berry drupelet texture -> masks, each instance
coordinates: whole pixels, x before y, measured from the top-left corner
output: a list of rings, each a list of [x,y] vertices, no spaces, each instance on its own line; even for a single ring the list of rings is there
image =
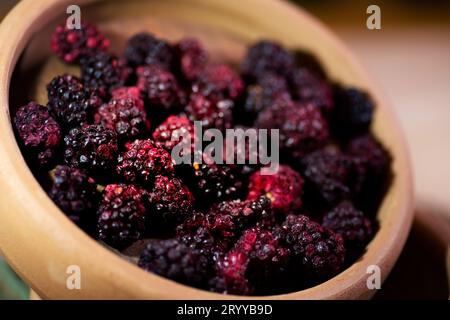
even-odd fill
[[[72,75],[65,74],[61,76],[57,76],[47,85],[48,101],[48,110],[51,113],[64,129],[68,130],[77,126],[92,122],[92,113],[99,108],[102,103],[101,98],[85,89],[80,79]]]
[[[78,63],[82,59],[92,56],[96,53],[106,51],[109,46],[109,41],[100,33],[96,27],[88,23],[82,23],[80,29],[69,29],[65,24],[58,25],[52,36],[51,43],[51,47],[54,53],[55,53],[64,61],[68,63]]]
[[[138,78],[137,85],[140,90],[143,94],[150,107],[166,113],[175,113],[183,103],[184,97],[184,93],[178,85],[177,80],[171,72],[158,65],[152,65],[148,66],[142,66],[137,68],[136,73]]]
[[[146,137],[150,129],[150,122],[147,118],[147,114],[144,107],[142,100],[129,97],[122,98],[114,98],[100,107],[94,115],[95,123],[100,124],[105,128],[113,130],[117,133],[118,138],[120,142],[129,141],[133,141],[134,139]]]
[[[174,167],[172,159],[169,153],[161,147],[157,146],[152,140],[135,140],[134,142],[125,144],[126,151],[119,155],[117,167],[116,167],[118,175],[128,182],[141,184],[145,186],[151,186],[156,175],[164,175],[171,176],[174,172]]]
[[[143,99],[142,94],[138,87],[136,86],[132,86],[128,87],[118,87],[114,89],[111,91],[111,95],[112,99],[126,99],[130,98],[136,100],[136,101],[139,105],[143,105]]]
[[[208,55],[201,45],[197,39],[193,38],[184,38],[177,43],[175,47],[176,56],[178,63],[178,67],[185,80],[192,81],[196,79],[205,67],[208,60]]]
[[[270,129],[279,129],[280,141],[280,148],[287,156],[296,160],[302,159],[304,155],[321,147],[325,144],[329,137],[328,125],[325,119],[317,108],[310,104],[303,105],[296,103],[284,96],[280,99],[278,99],[269,107],[260,112],[254,125],[259,128]]]
[[[104,52],[100,52],[81,61],[81,68],[82,74],[81,78],[86,88],[92,92],[94,92],[107,101],[110,96],[110,91],[119,87],[123,87],[127,81],[130,75],[130,69],[126,66],[125,62],[114,55]]]
[[[168,177],[160,175],[155,178],[153,187],[150,193],[151,208],[150,211],[150,219],[151,226],[157,228],[159,227],[165,229],[169,227],[173,228],[176,225],[183,222],[188,217],[192,214],[194,203],[194,198],[191,192],[178,177]]]
[[[54,164],[58,153],[61,141],[61,129],[57,122],[50,116],[47,108],[34,102],[31,102],[26,105],[19,108],[16,113],[13,121],[19,137],[24,147],[25,154],[28,156],[40,166],[48,168]]]
[[[365,177],[365,171],[353,159],[343,154],[338,150],[331,148],[324,148],[308,155],[302,160],[303,170],[303,176],[306,181],[305,186],[306,194],[306,198],[312,201],[316,207],[333,205],[343,199],[347,199],[353,194],[357,194],[360,190]]]
[[[226,129],[231,128],[233,123],[233,116],[232,111],[235,104],[230,100],[226,99],[218,100],[213,97],[208,97],[198,93],[192,93],[189,98],[189,102],[185,110],[188,115],[190,120],[195,121],[201,121],[202,127],[206,129],[213,128],[223,131]]]
[[[109,174],[115,167],[118,150],[117,135],[113,130],[107,129],[100,125],[86,125],[82,127],[72,129],[64,139],[65,149],[64,153],[65,163],[70,166],[80,168],[97,177]]]
[[[118,249],[124,248],[141,238],[145,231],[148,202],[148,196],[147,192],[133,185],[117,184],[111,184],[106,186],[103,192],[103,197],[98,211],[97,232],[98,239]]]
[[[300,174],[287,165],[280,165],[278,170],[275,174],[269,175],[265,175],[258,171],[252,174],[249,179],[249,183],[247,199],[253,201],[264,195],[271,200],[271,206],[275,212],[284,214],[295,213],[299,210],[302,204],[303,188],[304,181]]]
[[[194,139],[194,127],[191,121],[185,116],[179,116],[171,115],[156,128],[153,133],[152,136],[156,144],[162,147],[169,152],[179,143],[183,141],[188,144],[192,144]],[[191,152],[191,148],[189,148],[188,152]]]
[[[300,281],[305,281],[309,283],[314,283],[317,281],[323,281],[330,278],[340,272],[343,265],[345,254],[344,242],[341,236],[325,228],[303,215],[289,215],[281,226],[275,228],[274,232],[277,238],[282,245],[291,250],[293,256],[292,265],[295,272],[292,276],[298,276]]]
[[[230,67],[224,64],[212,64],[206,66],[199,74],[197,78],[192,85],[192,92],[199,93],[203,96],[208,97],[213,100],[220,100],[229,99],[236,102],[242,95],[245,89],[244,83],[238,74]]]
[[[174,54],[173,49],[170,44],[163,40],[157,38],[151,34],[144,32],[135,35],[128,40],[124,53],[124,56],[129,66],[136,67],[146,65],[159,65],[170,71],[174,63]]]
[[[294,56],[283,48],[279,43],[268,41],[260,41],[249,48],[245,57],[241,65],[241,69],[246,78],[253,81],[259,78],[269,71],[280,75],[286,75],[295,68],[295,61]]]
[[[333,109],[334,104],[331,86],[324,80],[306,68],[297,68],[288,76],[291,88],[291,92],[293,97],[303,103],[312,105],[317,108],[325,115],[330,115]]]
[[[368,130],[372,121],[373,113],[375,108],[374,103],[368,94],[356,88],[343,88],[339,86],[334,86],[334,99],[335,105],[331,119],[331,127],[335,135],[343,137],[350,137],[361,134],[366,133]]]
[[[183,243],[175,239],[168,239],[164,240],[152,240],[142,252],[139,260],[138,265],[145,270],[165,277],[181,283],[198,287],[205,287],[209,277],[212,272],[211,264],[210,260],[197,249],[187,246]]]
[[[322,220],[322,226],[329,229],[343,237],[346,249],[359,250],[363,249],[373,236],[373,230],[371,221],[365,217],[362,211],[358,210],[348,201],[344,201],[325,214]]]
[[[52,185],[48,193],[51,198],[60,209],[74,222],[83,228],[88,227],[91,223],[95,221],[95,213],[97,209],[99,198],[96,188],[98,188],[94,180],[87,175],[81,170],[62,165],[56,167],[54,172]]]

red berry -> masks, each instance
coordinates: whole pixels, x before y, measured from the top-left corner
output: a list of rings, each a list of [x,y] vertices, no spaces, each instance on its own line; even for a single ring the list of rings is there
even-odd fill
[[[95,26],[83,22],[80,29],[69,29],[65,24],[58,25],[52,36],[51,45],[52,50],[63,60],[68,63],[78,63],[80,60],[91,56],[98,52],[106,51],[109,46],[109,42],[98,30]]]
[[[204,129],[215,128],[223,131],[224,130],[232,127],[232,109],[234,105],[231,100],[217,100],[213,98],[205,96],[199,93],[192,93],[190,96],[190,100],[186,108],[186,112],[187,112],[191,121],[200,121]]]
[[[186,142],[191,143],[194,138],[194,126],[188,118],[184,116],[179,116],[171,115],[162,123],[156,128],[152,135],[153,138],[156,144],[164,148],[169,152],[171,152],[174,146],[183,141],[183,139],[191,139]],[[189,147],[189,152],[191,151]]]
[[[14,119],[14,124],[20,139],[24,146],[25,152],[29,153],[33,160],[43,167],[51,167],[55,161],[59,148],[61,140],[61,130],[58,124],[49,114],[46,107],[40,105],[34,102],[30,102],[30,103],[19,108],[16,113]]]
[[[288,166],[286,165],[280,165],[279,169],[275,174],[267,175],[263,175],[259,170],[251,175],[249,181],[249,190],[247,198],[249,200],[254,200],[263,195],[267,196],[271,201],[272,208],[277,212],[285,214],[293,213],[297,213],[302,204],[303,184],[303,179],[300,174]]]
[[[158,146],[151,140],[137,140],[132,143],[126,144],[126,151],[118,157],[117,171],[118,175],[124,178],[126,182],[135,183],[139,183],[145,185],[151,185],[156,175],[173,175],[174,171],[173,162],[169,153],[162,148]]]
[[[198,40],[191,38],[184,38],[178,42],[175,48],[179,62],[179,67],[183,76],[186,80],[191,81],[197,78],[204,68],[208,59],[208,54],[202,47]]]

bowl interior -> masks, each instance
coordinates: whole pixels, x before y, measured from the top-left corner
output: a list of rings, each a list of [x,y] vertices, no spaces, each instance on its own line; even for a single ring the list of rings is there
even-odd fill
[[[407,153],[397,124],[386,101],[344,47],[318,23],[307,15],[284,3],[277,1],[265,1],[268,5],[261,5],[258,0],[217,2],[196,0],[146,1],[114,1],[92,2],[82,7],[82,19],[96,24],[111,39],[113,52],[120,54],[127,38],[139,31],[148,31],[172,41],[188,36],[200,39],[214,60],[238,64],[250,43],[260,39],[275,39],[292,49],[300,49],[314,54],[323,66],[330,79],[367,90],[373,97],[377,105],[373,130],[376,135],[393,155],[393,181],[379,211],[380,228],[363,257],[352,266],[334,278],[316,287],[276,297],[301,298],[346,298],[367,297],[373,294],[365,289],[366,269],[368,265],[376,264],[383,268],[382,279],[386,277],[404,243],[411,221],[411,185]],[[54,221],[55,235],[63,242],[66,249],[72,244],[66,255],[48,263],[54,268],[62,268],[70,256],[73,260],[84,254],[78,264],[87,265],[92,281],[82,293],[65,291],[55,284],[64,281],[64,274],[51,279],[49,284],[44,284],[43,279],[24,265],[25,261],[17,258],[17,268],[34,288],[45,297],[97,297],[118,298],[181,297],[216,298],[221,296],[186,287],[143,272],[130,264],[122,261],[80,232],[70,223],[45,195],[28,170],[26,179],[40,198],[36,215]],[[43,104],[47,102],[45,86],[54,76],[65,72],[79,74],[78,69],[62,64],[50,51],[50,36],[56,24],[64,20],[65,6],[71,1],[46,1],[42,14],[50,15],[41,28],[34,31],[14,70],[9,93],[9,111],[13,115],[16,108],[31,99]],[[94,285],[106,279],[99,275],[106,262],[100,260],[99,256],[118,265],[107,270],[112,275],[122,278],[114,284]],[[172,289],[162,295],[159,289],[163,287]],[[113,287],[120,287],[122,292],[107,291]],[[17,165],[26,166],[22,159]],[[11,261],[16,258],[12,252]]]

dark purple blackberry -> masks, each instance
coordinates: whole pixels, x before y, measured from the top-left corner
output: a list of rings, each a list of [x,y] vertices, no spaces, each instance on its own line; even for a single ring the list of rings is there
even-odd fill
[[[271,206],[275,212],[284,214],[297,213],[302,204],[303,188],[303,179],[300,174],[287,165],[280,165],[279,169],[275,174],[267,175],[262,174],[260,171],[255,172],[249,179],[249,183],[247,199],[250,200],[254,200],[258,199],[262,196],[265,196],[271,200]]]
[[[66,74],[62,76],[57,76],[47,85],[48,101],[48,110],[63,127],[68,129],[88,123],[92,122],[92,115],[102,103],[101,98],[85,89],[81,81],[76,76]]]
[[[193,38],[184,38],[177,43],[175,49],[176,54],[178,61],[180,71],[183,76],[186,80],[191,81],[197,78],[204,68],[208,60],[208,54],[203,48],[198,40]]]
[[[247,267],[249,262],[248,254],[238,251],[231,250],[222,258],[217,261],[215,266],[216,272],[216,276],[209,281],[210,290],[221,293],[226,294],[249,295],[253,293],[254,289],[249,282],[246,276]]]
[[[194,198],[189,189],[185,186],[181,180],[175,177],[160,176],[155,177],[154,185],[150,193],[150,199],[151,203],[150,210],[150,220],[154,227],[166,229],[182,222],[193,213]]]
[[[334,134],[344,137],[350,137],[364,133],[368,131],[371,123],[375,106],[374,103],[368,94],[356,88],[343,88],[335,85],[334,92],[334,101],[335,107],[331,119],[331,127]]]
[[[95,220],[95,213],[97,209],[99,198],[96,188],[98,188],[94,180],[86,175],[83,171],[75,168],[71,168],[67,166],[60,165],[55,168],[52,186],[48,193],[57,206],[74,222],[84,228],[88,228]]]
[[[288,85],[284,77],[278,75],[273,73],[266,73],[258,79],[256,83],[247,87],[245,100],[244,107],[245,112],[249,114],[252,119],[253,120],[259,112],[272,105],[275,100],[279,97],[283,96],[290,97]]]
[[[212,64],[206,66],[200,73],[192,85],[192,92],[200,94],[213,100],[222,100],[229,99],[235,102],[238,101],[244,92],[245,88],[244,83],[238,74],[230,67],[224,64]]]
[[[264,41],[260,41],[249,48],[246,56],[241,65],[241,69],[244,75],[249,79],[253,81],[259,78],[269,71],[281,75],[286,75],[295,68],[295,60],[292,54],[286,51],[280,44],[266,40]]]
[[[124,248],[141,238],[145,231],[148,202],[148,195],[146,191],[132,185],[116,184],[111,184],[106,186],[103,192],[103,198],[98,211],[97,234],[98,239],[118,249]]]
[[[130,70],[126,65],[124,61],[111,54],[103,52],[100,52],[81,61],[82,80],[86,88],[92,92],[94,92],[106,100],[109,98],[111,90],[124,86],[130,74]]]
[[[172,159],[170,155],[167,151],[160,147],[150,140],[136,140],[132,143],[126,143],[126,151],[118,157],[117,171],[118,175],[128,182],[133,183],[139,183],[147,186],[151,186],[156,175],[164,175],[171,176],[174,172],[174,168]]]
[[[362,184],[365,178],[365,172],[361,168],[358,163],[351,158],[341,153],[337,150],[330,148],[326,148],[307,155],[302,161],[303,169],[303,176],[306,181],[306,198],[312,201],[318,206],[324,205],[326,206],[335,204],[341,200],[348,198],[353,194],[357,194],[361,189]]]
[[[152,135],[153,138],[156,144],[164,148],[169,152],[179,143],[183,141],[183,139],[187,139],[186,143],[192,143],[194,136],[194,127],[191,121],[187,117],[183,116],[179,116],[171,115],[162,123],[156,128]],[[189,147],[189,152],[191,151]]]
[[[281,245],[291,250],[293,267],[292,269],[295,273],[291,275],[293,281],[297,277],[309,284],[327,280],[341,271],[343,266],[345,253],[344,242],[341,236],[332,232],[331,230],[324,228],[317,223],[302,215],[289,215],[281,226],[276,228],[274,232]]]
[[[183,103],[184,97],[184,93],[178,85],[177,80],[171,72],[157,65],[152,65],[150,66],[144,66],[138,67],[136,71],[138,79],[137,81],[137,85],[147,101],[151,108],[156,108],[167,113],[176,113]]]
[[[208,280],[211,274],[211,261],[198,250],[187,246],[181,242],[175,239],[168,239],[166,240],[152,240],[142,252],[139,260],[138,265],[145,270],[173,280],[181,283],[198,287],[205,287]]]
[[[135,35],[128,40],[124,53],[124,56],[129,66],[134,67],[146,65],[159,65],[164,67],[165,69],[170,70],[174,63],[174,55],[172,47],[165,41],[157,38],[149,33],[143,32]]]
[[[19,137],[24,147],[25,153],[30,156],[32,160],[37,162],[41,166],[49,168],[54,164],[60,145],[61,139],[61,130],[58,124],[50,115],[46,107],[40,105],[34,102],[31,102],[26,105],[19,108],[16,113],[13,121]]]
[[[256,224],[269,227],[275,222],[270,199],[265,196],[261,196],[253,200],[232,200],[224,201],[213,206],[210,210],[210,214],[214,216],[230,216],[236,230],[237,231],[241,231]]]
[[[270,231],[255,227],[245,231],[232,250],[216,262],[216,277],[209,282],[213,290],[223,293],[246,295],[254,293],[265,293],[279,283],[280,276],[284,273],[288,264],[290,257],[290,250],[284,248]]]
[[[215,98],[207,97],[199,93],[192,93],[188,104],[186,110],[190,120],[195,121],[201,121],[202,127],[206,129],[213,128],[218,129],[222,131],[232,127],[233,119],[232,111],[234,104],[232,101],[227,99],[223,100],[216,100]]]
[[[106,51],[109,46],[109,42],[98,30],[95,26],[83,22],[80,29],[69,29],[65,24],[58,25],[52,36],[51,43],[51,47],[54,53],[55,53],[64,61],[68,63],[78,63],[81,59],[89,57],[99,52]]]
[[[195,162],[191,165],[179,166],[179,173],[189,185],[197,198],[202,199],[205,205],[214,202],[230,199],[236,199],[242,190],[243,184],[237,174],[236,168],[230,165],[212,163],[209,161],[204,161],[207,157],[203,154],[203,163],[199,163]]]
[[[387,150],[371,135],[367,133],[367,135],[360,136],[350,140],[346,147],[346,151],[348,155],[361,159],[364,163],[367,169],[368,175],[373,178],[379,177],[381,178],[388,173],[391,161],[391,157]]]
[[[101,176],[109,174],[114,169],[118,151],[117,136],[114,130],[106,129],[100,125],[87,125],[82,127],[73,129],[64,137],[65,149],[64,155],[66,164],[70,166],[86,170],[90,174],[97,176]]]
[[[358,250],[363,249],[373,236],[373,230],[371,221],[364,216],[363,212],[358,210],[348,201],[343,201],[324,216],[322,222],[322,226],[331,230],[336,233],[341,235],[343,238],[347,249]]]
[[[289,79],[291,88],[291,92],[294,98],[305,104],[310,104],[317,108],[325,115],[331,114],[334,105],[332,89],[326,81],[317,76],[308,69],[306,68],[297,68],[289,75]]]
[[[118,138],[121,142],[128,141],[133,141],[134,139],[146,137],[150,129],[150,122],[147,118],[147,114],[142,100],[129,97],[119,98],[120,99],[114,98],[107,103],[102,105],[94,115],[95,123],[103,125],[103,127],[113,130],[117,133]]]
[[[299,160],[306,154],[323,146],[329,138],[328,125],[325,119],[317,108],[310,104],[303,105],[292,102],[289,98],[284,97],[275,101],[270,107],[263,110],[256,119],[255,126],[259,128],[270,129],[279,129],[280,141],[280,147],[282,151],[295,160]]]

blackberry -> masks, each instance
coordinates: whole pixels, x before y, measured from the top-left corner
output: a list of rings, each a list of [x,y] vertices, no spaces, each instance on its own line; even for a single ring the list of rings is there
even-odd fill
[[[81,61],[82,80],[85,86],[89,90],[96,93],[104,99],[109,99],[111,90],[124,86],[130,74],[130,70],[122,60],[111,54],[103,52],[100,52]]]
[[[373,230],[371,221],[365,217],[362,211],[358,210],[348,201],[343,201],[324,216],[322,222],[322,226],[331,230],[336,233],[341,235],[343,237],[346,249],[358,250],[358,251],[364,248],[371,239],[373,235]]]
[[[119,176],[123,177],[125,181],[132,183],[139,183],[143,185],[151,185],[155,176],[158,175],[166,175],[171,176],[174,172],[173,162],[169,153],[162,148],[158,146],[151,140],[137,140],[132,143],[126,143],[126,151],[118,156],[117,172]]]
[[[307,155],[302,161],[303,169],[303,175],[306,181],[305,187],[306,187],[307,198],[311,199],[315,204],[319,206],[323,205],[327,206],[335,204],[341,200],[349,198],[353,194],[358,193],[365,178],[365,172],[360,170],[360,167],[349,157],[334,149],[326,148]]]
[[[107,129],[114,130],[117,134],[119,141],[131,141],[137,138],[141,138],[147,136],[150,129],[150,123],[147,119],[147,115],[142,100],[129,97],[123,97],[121,98],[114,98],[107,103],[101,106],[94,115],[95,123],[100,124]]]
[[[103,192],[103,197],[98,211],[97,234],[98,239],[118,249],[124,248],[141,238],[145,231],[148,201],[148,195],[146,191],[132,185],[118,184],[111,184],[106,186]]]
[[[249,295],[253,293],[254,289],[249,282],[245,275],[249,261],[248,255],[242,252],[232,250],[226,254],[223,258],[219,259],[215,266],[216,272],[216,276],[209,281],[209,286],[212,291],[218,292],[226,294]]]
[[[47,168],[51,167],[54,163],[59,150],[61,139],[61,130],[58,124],[50,115],[47,108],[34,102],[31,102],[26,105],[19,108],[16,113],[13,121],[19,137],[23,145],[25,150],[37,164]]]
[[[192,143],[194,138],[194,127],[191,121],[185,116],[179,116],[171,115],[162,123],[156,128],[152,135],[153,138],[156,144],[164,148],[169,152],[179,143],[186,139],[188,143]]]
[[[283,214],[296,213],[300,208],[302,204],[303,186],[303,179],[300,174],[287,165],[280,165],[278,171],[272,175],[263,175],[259,170],[250,176],[247,199],[250,200],[255,200],[264,195],[271,200],[271,206],[275,212]]]
[[[360,136],[350,140],[346,147],[346,151],[348,155],[361,159],[367,167],[368,174],[374,179],[382,177],[385,177],[389,170],[390,165],[391,161],[391,157],[387,150],[370,134],[365,134],[367,135]]]
[[[152,65],[150,66],[144,66],[138,67],[136,71],[138,79],[137,85],[152,108],[156,108],[160,111],[168,113],[175,113],[183,103],[184,97],[183,98],[184,93],[179,87],[175,77],[172,73],[157,65]]]
[[[272,105],[277,98],[283,96],[290,97],[288,85],[284,77],[278,75],[273,73],[266,73],[258,79],[256,83],[247,87],[246,92],[246,96],[244,104],[244,109],[248,116],[252,121],[259,112]]]
[[[236,231],[241,231],[249,227],[257,224],[261,226],[271,226],[274,222],[274,218],[270,199],[265,196],[261,196],[253,200],[232,200],[224,201],[213,206],[210,210],[210,214],[215,217],[226,216],[230,217]]]
[[[241,65],[241,70],[246,77],[252,81],[256,80],[268,72],[272,72],[281,75],[286,75],[295,68],[295,60],[293,55],[285,50],[279,43],[264,40],[257,43],[250,47]]]
[[[180,72],[186,80],[191,81],[197,78],[204,68],[206,64],[208,59],[208,55],[199,42],[199,41],[193,38],[185,38],[176,43],[175,50],[179,65]]]
[[[330,115],[334,105],[332,89],[326,81],[317,76],[308,69],[306,68],[296,68],[289,76],[291,91],[294,98],[299,100],[303,103],[312,105],[320,110],[325,115]]]
[[[255,123],[256,127],[268,129],[279,129],[280,141],[280,147],[282,151],[295,160],[301,159],[306,154],[319,148],[324,145],[329,137],[328,124],[317,108],[310,104],[303,105],[294,103],[289,99],[284,97],[275,101],[270,107],[263,110],[258,116]]]
[[[175,239],[168,239],[164,240],[153,240],[149,242],[147,246],[142,252],[139,259],[138,265],[145,270],[173,280],[181,283],[198,287],[205,287],[211,272],[211,262],[200,252],[194,248],[190,247]]]
[[[274,233],[281,245],[291,250],[293,257],[291,262],[293,272],[292,277],[299,277],[299,280],[311,284],[326,280],[339,273],[342,269],[345,253],[344,242],[341,236],[332,232],[331,230],[324,228],[304,215],[289,215],[280,227],[275,228]]]
[[[198,76],[192,85],[192,92],[199,93],[203,96],[208,97],[213,100],[220,100],[229,99],[236,102],[242,95],[245,89],[244,83],[237,73],[227,65],[223,64],[213,64],[211,65],[207,65]]]
[[[185,186],[181,180],[175,177],[168,177],[160,175],[155,177],[153,188],[151,189],[150,196],[151,203],[150,218],[154,226],[166,228],[183,222],[186,218],[192,214],[194,202],[194,198],[189,189]]]
[[[168,70],[170,70],[173,65],[174,56],[173,49],[168,43],[163,40],[157,38],[151,34],[144,32],[135,35],[128,40],[124,53],[124,56],[129,66],[134,67],[157,64]]]
[[[92,113],[99,108],[102,103],[101,98],[85,89],[81,81],[76,76],[66,74],[62,76],[57,76],[47,85],[48,99],[48,110],[65,129],[70,129],[74,127],[83,125],[92,121]]]
[[[236,173],[236,168],[228,165],[220,165],[210,161],[206,161],[207,157],[203,154],[203,163],[199,163],[195,162],[191,165],[184,166],[180,166],[179,170],[179,174],[184,177],[184,181],[188,182],[197,198],[201,198],[205,204],[215,201],[237,198],[242,190],[243,185]]]
[[[368,132],[372,119],[375,106],[374,103],[368,94],[356,88],[343,88],[335,85],[334,92],[334,100],[335,106],[331,120],[331,127],[334,134],[344,137],[350,137]]]
[[[54,53],[55,53],[64,61],[68,63],[78,63],[82,59],[89,57],[99,52],[106,51],[109,46],[109,42],[98,30],[95,26],[87,23],[82,23],[80,29],[69,29],[66,25],[62,24],[57,26],[51,38],[51,47]]]
[[[266,293],[275,289],[279,285],[286,273],[291,254],[290,250],[282,246],[274,234],[270,231],[258,227],[254,227],[245,231],[241,237],[237,242],[233,250],[245,253],[248,257],[248,263],[245,273],[256,293]]]
[[[116,162],[116,158],[118,150],[117,139],[117,135],[113,130],[107,129],[100,125],[86,125],[82,127],[73,129],[64,137],[65,149],[64,156],[66,165],[86,170],[90,174],[98,176],[103,176],[109,174],[114,167]]]
[[[226,99],[222,100],[217,100],[213,98],[205,96],[199,93],[192,93],[188,104],[186,110],[190,120],[195,121],[201,121],[202,127],[206,129],[215,128],[222,131],[232,127],[233,118],[232,111],[234,104],[231,100]]]
[[[82,227],[87,228],[95,221],[95,212],[97,209],[99,199],[96,188],[96,182],[82,171],[76,168],[72,168],[62,165],[56,166],[52,185],[48,193],[50,197],[61,210],[74,222]]]
[[[130,98],[136,101],[137,104],[142,105],[143,105],[142,94],[138,87],[136,86],[132,86],[130,87],[120,87],[116,88],[111,91],[111,95],[112,99],[126,99]]]

